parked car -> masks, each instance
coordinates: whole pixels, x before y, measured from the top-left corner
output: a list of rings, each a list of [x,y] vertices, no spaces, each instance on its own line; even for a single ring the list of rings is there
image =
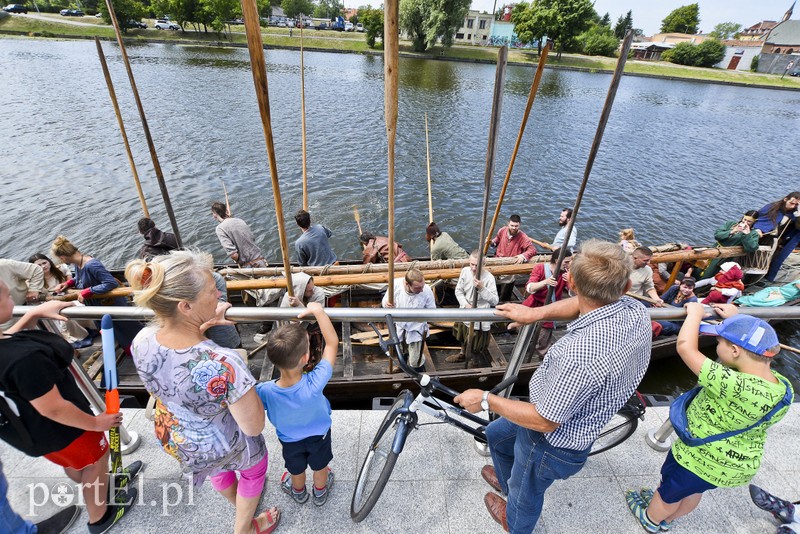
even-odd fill
[[[360,32],[365,32],[365,29],[362,23],[357,23],[356,26],[355,31]]]
[[[349,32],[350,32],[354,31],[355,27],[355,25],[351,22],[347,21],[349,22],[346,22],[344,27],[344,31]]]
[[[160,19],[155,21],[154,27],[159,30],[179,30],[181,29],[179,25],[173,22],[164,19]]]
[[[323,22],[316,26],[317,31],[318,30],[327,30],[328,28],[328,24],[324,22]]]
[[[65,9],[60,11],[60,15],[63,16],[71,16],[82,17],[86,15],[83,11],[79,10],[67,9]]]
[[[790,76],[795,77],[800,77],[800,68],[798,68],[791,72],[790,71]]]
[[[134,28],[145,29],[148,27],[146,23],[132,19],[130,19],[124,24],[129,28]]]
[[[3,11],[11,13],[22,13],[27,14],[28,10],[26,6],[21,4],[10,4],[4,7],[3,6]]]

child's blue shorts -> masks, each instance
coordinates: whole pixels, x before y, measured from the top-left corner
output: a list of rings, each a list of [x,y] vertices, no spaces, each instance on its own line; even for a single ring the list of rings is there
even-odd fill
[[[704,480],[689,470],[678,464],[670,450],[661,470],[662,477],[658,492],[664,502],[671,504],[676,503],[688,496],[701,493],[718,487]]]
[[[296,442],[287,442],[281,441],[283,458],[285,462],[285,466],[288,472],[293,475],[303,474],[308,466],[315,471],[321,470],[328,466],[333,458],[331,440],[331,429],[329,429],[324,436],[312,436]]]

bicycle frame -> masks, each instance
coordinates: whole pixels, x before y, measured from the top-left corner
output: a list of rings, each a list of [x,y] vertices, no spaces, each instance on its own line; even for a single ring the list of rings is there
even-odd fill
[[[369,323],[378,336],[381,348],[389,358],[393,358],[390,350],[394,347],[399,365],[420,387],[420,393],[414,398],[409,390],[405,390],[397,396],[405,396],[403,406],[395,409],[385,420],[380,432],[395,420],[395,414],[399,414],[406,422],[398,431],[392,445],[392,452],[399,454],[403,449],[408,435],[412,429],[417,427],[418,412],[426,413],[443,423],[452,425],[466,432],[482,443],[486,443],[485,429],[491,420],[477,416],[462,408],[433,396],[434,392],[439,391],[453,398],[459,395],[460,393],[444,385],[436,378],[424,373],[419,373],[409,366],[402,352],[391,315],[387,315],[386,320],[390,338],[384,339],[374,323]],[[513,375],[497,385],[493,390],[498,392],[509,387],[517,380]],[[471,426],[458,418],[465,419],[477,425],[477,427]],[[451,417],[451,413],[459,418]]]

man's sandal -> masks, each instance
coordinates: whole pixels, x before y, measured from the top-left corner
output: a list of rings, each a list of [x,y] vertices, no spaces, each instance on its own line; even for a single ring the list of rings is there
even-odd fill
[[[254,530],[254,534],[271,534],[278,525],[281,517],[280,510],[274,507],[257,516],[252,521],[252,525]],[[259,523],[259,518],[264,517],[267,521],[267,528],[261,530]]]

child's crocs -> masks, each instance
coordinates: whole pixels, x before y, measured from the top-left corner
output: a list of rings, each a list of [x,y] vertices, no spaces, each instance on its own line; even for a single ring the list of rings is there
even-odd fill
[[[305,486],[305,484],[301,492],[297,492],[292,485],[292,478],[288,471],[285,471],[281,478],[281,488],[285,493],[293,498],[293,500],[299,504],[303,504],[308,501],[309,495]]]
[[[647,488],[642,488],[639,493],[645,505],[649,507],[649,505],[652,499],[654,494],[654,490]],[[673,522],[662,521],[659,525],[660,530],[664,532],[669,531]]]
[[[325,504],[327,500],[334,481],[334,475],[331,469],[328,467],[328,473],[324,490],[318,491],[314,486],[313,493],[313,501],[316,506],[321,506]]]
[[[642,499],[640,494],[636,491],[628,490],[625,495],[627,504],[629,509],[645,531],[653,534],[659,532],[660,528],[659,525],[651,521],[646,514],[647,506]]]

